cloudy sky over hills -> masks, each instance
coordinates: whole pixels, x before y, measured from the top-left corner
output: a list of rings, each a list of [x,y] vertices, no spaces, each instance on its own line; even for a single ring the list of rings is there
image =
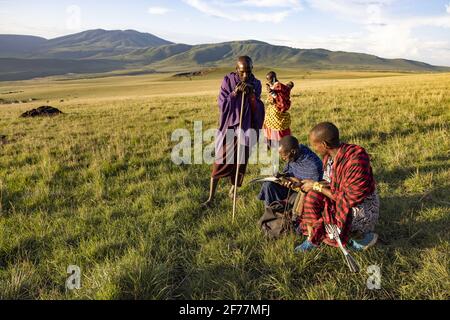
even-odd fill
[[[148,32],[171,41],[192,44],[236,40],[253,39],[300,48],[321,48],[369,53],[388,58],[407,58],[450,67],[450,0],[247,0],[211,1],[205,0],[176,0],[172,1],[136,0],[129,1],[107,0],[90,1],[86,0],[43,0],[39,1],[25,0],[0,0],[0,34],[24,34],[41,36],[51,38],[91,29],[133,29],[143,32]]]

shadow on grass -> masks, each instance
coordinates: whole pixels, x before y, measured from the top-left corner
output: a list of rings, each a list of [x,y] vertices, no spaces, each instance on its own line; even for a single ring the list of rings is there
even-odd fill
[[[389,247],[410,248],[429,248],[437,246],[443,238],[448,240],[449,224],[450,220],[448,216],[443,215],[429,221],[419,221],[424,219],[423,214],[425,212],[449,210],[450,206],[439,200],[442,199],[442,191],[433,191],[425,195],[405,196],[385,197],[381,198],[380,219],[377,230],[379,231],[382,243]],[[417,220],[418,216],[422,219]]]
[[[401,137],[424,135],[426,135],[440,126],[442,127],[442,123],[427,124],[419,123],[415,123],[414,126],[409,127],[405,127],[404,124],[398,124],[404,126],[395,128],[391,132],[372,130],[367,130],[359,132],[344,138],[349,139],[363,141],[367,141],[368,144],[372,144],[371,140],[375,140],[379,143],[384,143],[394,136]]]
[[[441,171],[448,169],[449,165],[443,161],[438,164],[428,165],[419,165],[412,167],[403,167],[397,168],[393,170],[389,170],[382,167],[377,168],[375,171],[375,179],[379,182],[383,182],[391,184],[395,186],[403,182],[407,179],[413,176],[418,170],[422,174],[432,173],[436,175]],[[446,191],[450,191],[448,186]]]
[[[21,261],[27,260],[36,265],[40,264],[41,261],[46,255],[51,248],[50,244],[52,239],[49,236],[41,237],[32,236],[22,240],[16,245],[10,248],[0,248],[0,269],[6,269],[10,266],[16,264]]]

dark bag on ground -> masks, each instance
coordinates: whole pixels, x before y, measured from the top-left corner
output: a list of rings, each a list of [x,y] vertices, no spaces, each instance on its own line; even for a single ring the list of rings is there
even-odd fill
[[[294,231],[297,218],[293,213],[292,209],[297,198],[297,194],[292,194],[287,201],[279,201],[273,202],[269,207],[265,206],[265,211],[258,224],[265,236],[271,239],[275,239],[279,238],[285,234],[289,233]]]

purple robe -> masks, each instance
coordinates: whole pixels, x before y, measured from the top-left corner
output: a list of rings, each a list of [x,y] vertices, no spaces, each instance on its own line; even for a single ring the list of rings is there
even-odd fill
[[[221,87],[218,103],[220,112],[219,126],[215,144],[216,146],[216,155],[220,154],[220,150],[223,146],[224,141],[228,128],[236,131],[239,127],[241,103],[242,103],[242,93],[236,95],[232,92],[241,81],[236,72],[232,72],[224,77]],[[265,113],[264,105],[261,99],[262,86],[260,81],[253,76],[246,82],[254,87],[256,100],[256,108],[255,112],[251,113],[250,95],[245,96],[243,121],[241,127],[244,133],[245,138],[241,144],[250,147],[250,149],[258,142],[259,136],[259,132],[262,128],[264,123]],[[251,138],[251,134],[252,124],[254,125],[253,129],[257,130],[257,136]]]

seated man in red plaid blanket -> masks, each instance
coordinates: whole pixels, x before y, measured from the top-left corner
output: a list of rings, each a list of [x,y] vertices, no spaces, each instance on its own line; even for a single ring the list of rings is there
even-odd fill
[[[318,125],[311,131],[309,138],[312,148],[323,158],[324,170],[324,179],[320,181],[305,180],[301,181],[294,181],[291,187],[296,188],[301,187],[306,196],[303,213],[300,219],[298,231],[309,237],[304,243],[296,248],[297,253],[315,249],[323,242],[337,247],[336,242],[328,237],[325,230],[325,224],[336,224],[342,232],[340,236],[343,244],[357,250],[365,250],[377,243],[378,235],[373,232],[379,216],[379,200],[368,153],[362,147],[340,142],[339,131],[334,124],[326,122]]]

